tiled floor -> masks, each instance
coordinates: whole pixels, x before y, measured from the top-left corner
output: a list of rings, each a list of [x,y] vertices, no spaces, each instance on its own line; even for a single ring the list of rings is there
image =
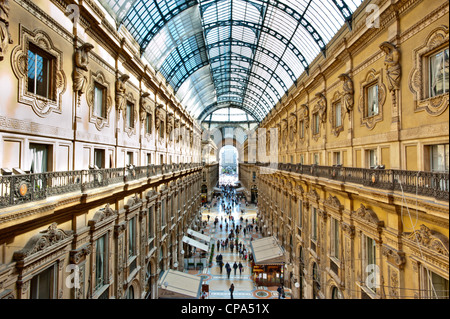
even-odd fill
[[[278,299],[277,287],[257,287],[252,279],[250,263],[243,259],[235,249],[232,253],[229,247],[223,250],[216,247],[214,253],[213,262],[211,266],[202,270],[190,270],[186,272],[204,277],[204,283],[209,284],[209,294],[207,298],[212,299],[230,299],[230,294],[229,289],[232,282],[235,288],[233,295],[234,299]],[[219,224],[224,225],[225,217],[228,221],[228,217],[223,211],[219,204],[209,209],[203,207],[202,216],[202,221],[208,221],[207,215],[210,216],[209,221],[203,230],[206,235],[210,235],[216,244],[218,239],[223,241],[228,236],[230,228],[227,232],[224,227],[220,229]],[[246,226],[245,219],[251,224],[252,218],[256,218],[258,208],[253,205],[246,207],[242,207],[244,214],[242,214],[240,205],[236,205],[232,210],[232,216],[234,217],[235,225],[241,225],[240,218],[243,217],[243,228]],[[233,268],[229,279],[224,266],[222,274],[219,267],[216,263],[216,255],[222,253],[224,265],[228,262],[232,267],[235,261],[238,265],[240,261],[244,267],[241,275],[238,268],[235,276]],[[252,236],[254,239],[261,238],[261,234],[254,229],[251,233],[244,236],[242,230],[239,235],[239,240],[244,244],[248,251],[250,250],[250,240]],[[286,299],[290,299],[291,295],[289,289],[285,288],[286,295]],[[217,216],[219,220],[216,229],[214,226],[214,221]]]

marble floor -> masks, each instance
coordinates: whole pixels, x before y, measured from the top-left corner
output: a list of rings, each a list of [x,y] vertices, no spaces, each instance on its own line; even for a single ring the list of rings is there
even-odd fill
[[[202,208],[202,221],[206,221],[207,225],[202,229],[206,235],[210,235],[215,244],[216,242],[212,266],[201,270],[185,270],[185,272],[203,277],[203,283],[209,285],[209,290],[208,299],[230,299],[229,287],[233,282],[235,289],[233,295],[234,299],[278,299],[277,286],[270,287],[256,286],[252,278],[251,267],[249,262],[243,258],[235,248],[232,253],[229,247],[224,249],[221,247],[217,250],[217,241],[226,239],[230,231],[225,229],[225,220],[230,220],[220,205],[209,208]],[[246,218],[251,225],[252,219],[257,217],[257,207],[254,205],[237,205],[232,208],[232,215],[237,226],[241,224],[240,218],[243,217],[242,225],[243,229],[246,225]],[[237,268],[236,275],[233,268],[229,278],[224,266],[222,273],[216,261],[216,257],[219,253],[223,255],[223,264],[229,263],[232,267],[235,261],[238,265],[240,261],[244,267],[241,274]],[[259,231],[254,230],[244,236],[243,231],[240,232],[238,240],[244,244],[250,252],[250,238],[257,239],[262,237]],[[289,289],[285,288],[286,299],[291,299],[291,293]],[[216,227],[214,227],[214,221],[217,216],[219,221]],[[222,224],[222,230],[218,225]],[[243,208],[244,214],[240,213]]]

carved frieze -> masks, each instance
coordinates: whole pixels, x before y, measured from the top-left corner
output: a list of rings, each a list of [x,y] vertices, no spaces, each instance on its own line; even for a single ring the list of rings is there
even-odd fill
[[[404,236],[408,239],[414,241],[422,246],[447,257],[449,256],[449,239],[444,235],[438,232],[431,230],[425,225],[422,224],[419,229],[413,232],[408,233],[404,233]]]
[[[23,260],[28,257],[32,255],[40,252],[45,250],[50,247],[56,245],[61,242],[73,237],[73,230],[66,230],[58,229],[56,223],[52,223],[46,230],[40,232],[36,235],[32,236],[23,249],[22,249],[13,253],[13,260],[18,261]]]

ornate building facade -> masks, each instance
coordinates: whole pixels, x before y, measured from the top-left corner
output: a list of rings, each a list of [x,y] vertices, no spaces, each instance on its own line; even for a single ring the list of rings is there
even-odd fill
[[[241,181],[253,181],[252,173],[257,176],[258,200],[260,224],[265,235],[274,235],[286,251],[286,285],[292,288],[297,298],[448,298],[449,262],[449,178],[449,134],[449,87],[443,82],[448,76],[449,54],[448,1],[378,1],[375,6],[368,2],[355,12],[352,30],[341,30],[327,49],[326,56],[318,56],[306,74],[298,79],[296,87],[292,88],[260,124],[258,134],[258,146],[266,145],[265,154],[258,149],[257,162],[247,159],[240,165]],[[270,147],[276,147],[277,158],[269,160]]]
[[[139,48],[124,28],[117,29],[106,11],[94,1],[84,1],[77,6],[69,1],[0,0],[0,75],[1,79],[0,120],[0,298],[157,298],[157,280],[160,272],[183,264],[183,235],[188,228],[196,228],[201,201],[200,194],[202,177],[200,125],[185,111],[163,78],[141,59]]]

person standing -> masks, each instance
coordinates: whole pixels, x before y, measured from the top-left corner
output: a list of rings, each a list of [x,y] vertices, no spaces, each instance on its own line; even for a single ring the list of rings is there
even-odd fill
[[[240,273],[240,277],[242,275],[243,267],[242,263],[240,262],[239,261],[239,265],[238,265]]]
[[[227,262],[225,266],[227,273],[227,277],[229,280],[231,272],[231,267],[228,262]]]
[[[230,298],[233,299],[234,285],[232,282],[231,285],[229,289],[230,293]]]

